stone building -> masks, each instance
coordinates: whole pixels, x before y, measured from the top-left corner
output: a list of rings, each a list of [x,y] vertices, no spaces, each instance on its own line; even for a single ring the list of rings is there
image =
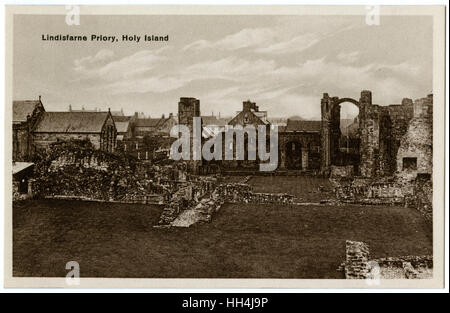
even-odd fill
[[[134,132],[136,137],[143,137],[146,135],[158,135],[169,136],[170,130],[173,126],[177,124],[176,119],[171,112],[167,118],[163,114],[161,118],[138,118],[136,114],[134,128]]]
[[[320,166],[320,139],[321,121],[292,120],[288,119],[286,127],[279,132],[279,170],[286,170],[315,171],[319,170]]]
[[[433,95],[429,94],[426,98],[422,98],[414,101],[414,115],[408,126],[406,134],[402,137],[396,160],[397,164],[397,171],[400,177],[415,179],[418,174],[431,176],[432,172],[432,162],[433,126]]]
[[[413,103],[411,99],[404,98],[401,103],[384,106],[372,103],[372,91],[363,90],[359,99],[332,97],[325,93],[321,101],[321,107],[322,117],[320,121],[288,120],[286,125],[278,128],[279,165],[277,170],[292,170],[301,173],[320,173],[326,176],[331,174],[332,169],[352,176],[356,175],[368,178],[390,176],[403,168],[403,160],[398,159],[397,154],[406,153],[407,149],[403,138],[409,128],[420,127],[426,132],[422,121],[432,116],[432,95],[425,99],[420,99]],[[249,101],[243,101],[243,108],[229,121],[228,126],[266,126],[268,131],[272,126],[267,117],[267,111],[260,111],[256,103]],[[192,127],[192,116],[200,116],[200,104],[198,100],[193,98],[181,98],[179,105],[179,123]],[[256,168],[259,163],[258,159],[254,160],[227,160],[223,157],[217,165],[227,168]],[[360,112],[355,118],[348,120],[341,126],[341,105],[346,101],[356,106]],[[217,135],[215,131],[206,127],[203,131],[203,138],[207,139]],[[408,168],[410,163],[414,169],[414,161],[406,157],[405,161]],[[247,156],[249,146],[246,140],[244,145]],[[226,130],[219,130],[224,137]],[[208,119],[202,119],[208,123]],[[221,141],[225,143],[223,136]]]
[[[31,159],[33,152],[32,131],[35,126],[45,111],[44,107],[41,101],[41,97],[37,100],[13,101],[13,115],[12,119],[13,135],[13,155],[12,157],[13,161],[27,161]]]
[[[355,174],[367,177],[388,176],[393,174],[397,169],[396,158],[401,139],[406,132],[409,123],[412,117],[413,105],[410,99],[403,99],[401,104],[382,106],[372,103],[372,93],[366,90],[361,92],[360,101],[350,98],[331,97],[325,92],[321,101],[322,122],[321,131],[321,172],[328,175],[332,166],[354,166]],[[345,102],[349,102],[358,107],[359,113],[357,118],[358,126],[356,138],[349,143],[342,140],[342,134],[340,128],[340,105]],[[341,149],[341,142],[347,143],[347,149]]]
[[[194,134],[195,129],[194,126],[194,117],[201,117],[200,112],[200,100],[195,98],[187,97],[181,97],[178,106],[178,124],[185,125],[189,128],[190,132],[190,143],[191,151],[190,155],[191,157],[188,162],[187,160],[188,170],[194,173],[199,173],[199,168],[202,164],[201,150],[198,161],[194,159],[194,151],[193,147],[199,144],[202,145],[202,143],[195,142],[193,138],[201,138],[202,134]],[[202,125],[200,125],[200,133],[202,129]]]
[[[201,115],[202,121],[202,137],[206,139],[211,138],[225,130],[225,127],[228,123],[228,119],[221,118],[217,118],[217,117],[213,115],[205,116]]]
[[[113,119],[117,130],[117,141],[121,141],[133,138],[134,136],[134,116],[131,116],[113,115]]]
[[[19,200],[23,200],[29,198],[33,196],[32,191],[32,179],[34,167],[34,163],[28,162],[13,162],[12,167],[12,181],[13,201]]]
[[[251,125],[255,127],[259,125],[264,125],[269,126],[270,124],[267,118],[267,111],[260,111],[258,106],[256,106],[256,103],[249,100],[243,102],[243,107],[242,111],[238,112],[236,116],[227,123],[233,126],[240,125],[244,127],[248,125]]]
[[[33,141],[37,149],[42,148],[46,148],[51,144],[60,141],[66,141],[72,139],[89,139],[95,148],[110,152],[114,151],[116,147],[117,130],[110,111],[106,112],[46,112],[42,114],[42,117],[33,130]]]

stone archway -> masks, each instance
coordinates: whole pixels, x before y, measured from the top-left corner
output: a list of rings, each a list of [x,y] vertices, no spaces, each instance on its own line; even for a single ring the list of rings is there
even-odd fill
[[[321,172],[325,174],[329,173],[331,165],[339,165],[346,164],[347,161],[340,148],[341,133],[340,126],[341,104],[345,102],[351,103],[358,107],[359,114],[357,118],[359,119],[358,132],[360,132],[361,126],[361,120],[364,118],[366,106],[371,105],[371,91],[362,91],[360,100],[358,101],[352,98],[348,98],[331,97],[325,92],[321,101],[321,119],[322,123],[321,132]],[[349,163],[356,164],[356,168],[360,161],[360,156],[359,144],[357,144],[358,148],[358,151],[353,151]]]

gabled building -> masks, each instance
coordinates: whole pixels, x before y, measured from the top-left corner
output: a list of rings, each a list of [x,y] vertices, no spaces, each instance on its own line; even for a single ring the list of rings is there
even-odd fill
[[[32,136],[31,132],[45,111],[44,107],[41,101],[40,95],[38,100],[33,100],[13,101],[13,115],[12,119],[13,135],[13,161],[27,161],[32,157],[33,151]]]
[[[209,138],[213,137],[221,132],[225,131],[225,127],[228,123],[228,120],[223,118],[218,118],[213,115],[209,115],[211,116],[201,116],[202,122],[202,137],[205,138]]]
[[[114,151],[116,146],[117,130],[110,111],[106,112],[43,112],[42,117],[33,130],[34,143],[37,149],[46,148],[51,144],[62,140],[66,141],[72,139],[89,139],[95,148],[110,152]]]
[[[231,120],[230,120],[228,124],[233,126],[240,125],[244,127],[248,125],[252,125],[256,127],[259,125],[265,125],[270,126],[270,123],[267,118],[267,111],[259,111],[259,107],[253,102],[249,100],[243,102],[243,110],[237,113],[237,115]]]
[[[307,171],[314,170],[318,170],[320,166],[320,142],[321,121],[307,120],[294,120],[288,119],[286,126],[279,130],[279,139],[280,163],[279,168],[282,169]]]
[[[173,126],[177,124],[177,120],[173,117],[172,113],[166,118],[163,114],[161,118],[135,118],[135,137],[143,137],[146,135],[170,135],[170,130]]]
[[[121,116],[113,115],[113,119],[117,130],[117,140],[120,140],[119,141],[133,138],[134,134],[134,117],[132,116]]]

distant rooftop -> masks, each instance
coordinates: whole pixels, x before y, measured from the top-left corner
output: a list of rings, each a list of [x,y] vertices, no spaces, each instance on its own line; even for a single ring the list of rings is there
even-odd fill
[[[288,119],[285,131],[289,132],[293,132],[297,131],[302,132],[320,132],[321,126],[321,121],[317,120],[292,120]]]
[[[96,133],[101,132],[104,123],[108,115],[108,112],[44,112],[42,120],[38,124],[34,132],[48,132],[69,133],[73,132],[76,133]]]
[[[32,114],[35,108],[40,102],[40,100],[21,100],[17,101],[13,101],[13,122],[23,122],[27,120],[27,116]]]

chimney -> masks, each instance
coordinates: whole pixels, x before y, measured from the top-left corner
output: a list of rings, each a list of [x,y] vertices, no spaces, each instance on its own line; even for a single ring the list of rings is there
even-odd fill
[[[39,95],[39,100],[41,103],[41,95]]]

